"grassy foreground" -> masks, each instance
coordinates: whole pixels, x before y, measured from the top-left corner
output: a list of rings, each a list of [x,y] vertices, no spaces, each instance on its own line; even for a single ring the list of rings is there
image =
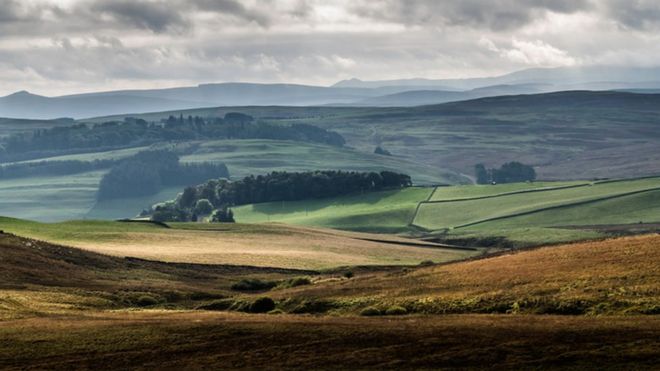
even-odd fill
[[[660,306],[659,235],[652,235],[537,249],[472,261],[439,266],[358,271],[351,280],[336,273],[234,266],[175,264],[112,257],[0,233],[0,369],[142,368],[313,368],[501,368],[654,369],[660,360],[660,320],[656,315]],[[233,291],[229,285],[247,277],[280,280],[302,276],[311,277],[310,284],[290,288],[282,287],[251,294]],[[222,302],[254,302],[265,295],[273,298],[278,309],[270,314],[248,314],[217,306]],[[395,305],[403,309],[391,313],[383,310]]]

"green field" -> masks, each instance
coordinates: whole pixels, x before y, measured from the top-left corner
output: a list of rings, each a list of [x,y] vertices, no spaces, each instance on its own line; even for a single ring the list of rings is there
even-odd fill
[[[203,142],[182,142],[174,145],[160,144],[151,147],[169,146],[185,154],[181,156],[181,162],[221,162],[226,164],[232,178],[237,179],[252,174],[263,174],[273,171],[312,171],[316,170],[379,171],[387,170],[408,173],[416,184],[455,184],[468,183],[469,179],[446,169],[424,165],[395,156],[385,156],[362,152],[349,148],[343,148],[299,142],[268,140],[222,140]],[[184,187],[167,188],[154,195],[128,199],[121,199],[97,203],[95,199],[96,190],[105,171],[56,176],[31,177],[12,179],[0,179],[0,211],[2,215],[44,221],[57,221],[82,218],[105,219],[129,218],[156,203],[174,198]],[[149,147],[137,147],[125,149],[35,159],[27,162],[78,160],[83,161],[106,160],[116,160],[130,156]]]
[[[83,218],[94,205],[96,197],[96,192],[104,171],[89,172],[63,176],[32,177],[0,180],[0,215],[47,221]]]
[[[265,140],[220,140],[203,142],[193,153],[182,157],[181,162],[224,162],[229,169],[232,178],[239,178],[252,174],[263,174],[273,171],[343,170],[348,171],[377,171],[388,170],[398,172],[404,172],[412,177],[414,184],[452,184],[469,183],[468,179],[445,169],[425,165],[396,156],[388,156],[378,155],[368,152],[363,152],[348,148],[341,148],[323,145],[287,141]]]
[[[506,194],[494,197],[458,200],[454,201],[430,202],[421,204],[415,219],[415,225],[430,230],[436,230],[450,228],[457,228],[487,221],[497,218],[507,217],[547,208],[603,199],[607,198],[650,189],[660,189],[660,178],[643,179],[617,182],[598,183],[577,187],[569,188],[549,189],[537,192]],[[599,224],[589,220],[582,220],[581,224]],[[629,220],[624,217],[617,217],[621,224]],[[614,209],[609,213],[615,213]]]
[[[418,203],[427,199],[433,189],[427,188],[414,187],[401,190],[387,191],[325,199],[288,202],[275,202],[242,206],[234,209],[236,221],[251,223],[276,222],[341,229],[391,233],[408,231],[408,225],[412,220]]]
[[[436,201],[427,201],[431,192],[429,188],[415,188],[328,199],[291,202],[278,202],[241,206],[234,209],[237,221],[253,223],[272,222],[386,233],[399,233],[434,238],[453,243],[470,240],[473,245],[487,244],[502,238],[507,246],[524,246],[573,241],[607,237],[606,232],[588,227],[595,225],[644,223],[660,223],[660,177],[607,182],[550,182],[507,184],[492,186],[470,186],[436,187],[431,199]]]
[[[445,187],[437,187],[429,201],[442,201],[489,197],[511,193],[533,191],[546,190],[556,188],[561,188],[588,184],[588,182],[578,181],[572,181],[568,182],[542,182],[520,183],[511,183],[491,185],[472,185]]]
[[[112,160],[118,160],[132,156],[142,151],[149,149],[149,146],[145,146],[141,147],[137,147],[98,152],[91,152],[57,156],[47,157],[30,160],[13,162],[14,163],[25,163],[47,161],[70,161],[74,160],[79,161]]]

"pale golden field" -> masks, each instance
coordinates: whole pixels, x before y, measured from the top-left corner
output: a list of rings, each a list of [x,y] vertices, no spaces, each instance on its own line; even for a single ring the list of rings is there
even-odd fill
[[[408,240],[392,236],[345,232],[326,229],[282,225],[278,224],[213,226],[214,225],[184,225],[169,229],[159,228],[131,230],[120,233],[111,232],[111,239],[98,232],[86,237],[56,239],[55,242],[113,256],[132,257],[169,262],[242,265],[304,269],[323,269],[344,266],[367,265],[414,265],[424,261],[445,262],[480,254],[476,251],[466,251],[436,247],[420,247],[370,241],[366,239],[399,242],[407,242]]]

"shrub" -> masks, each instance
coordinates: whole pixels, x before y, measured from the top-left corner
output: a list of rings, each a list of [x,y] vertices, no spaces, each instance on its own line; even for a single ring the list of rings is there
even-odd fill
[[[158,300],[155,298],[151,296],[147,295],[141,295],[136,301],[136,305],[143,307],[152,306],[158,304]]]
[[[255,300],[249,305],[248,310],[251,313],[266,313],[271,311],[275,309],[275,304],[274,300],[268,297],[262,297]]]
[[[281,282],[278,286],[282,288],[289,288],[301,286],[308,285],[312,283],[310,279],[307,277],[295,277],[288,280]]]
[[[231,286],[231,289],[237,291],[262,291],[269,290],[276,286],[277,286],[277,282],[271,281],[265,281],[258,279],[244,279],[236,283]]]
[[[344,277],[349,279],[353,277],[354,277],[354,273],[351,271],[346,271],[343,275]]]
[[[222,311],[229,310],[235,303],[233,299],[222,299],[218,300],[215,300],[209,303],[198,306],[197,309],[204,310]]]
[[[381,311],[377,308],[371,306],[363,309],[362,310],[360,313],[361,316],[377,316],[381,315]]]
[[[304,300],[290,311],[293,313],[299,314],[306,313],[324,313],[332,309],[337,307],[336,303],[331,301],[323,300]]]
[[[385,311],[386,316],[387,315],[404,315],[408,313],[408,312],[406,308],[399,306],[395,305],[390,307]]]
[[[435,264],[433,261],[429,260],[425,260],[421,262],[420,261],[419,266],[431,266]]]

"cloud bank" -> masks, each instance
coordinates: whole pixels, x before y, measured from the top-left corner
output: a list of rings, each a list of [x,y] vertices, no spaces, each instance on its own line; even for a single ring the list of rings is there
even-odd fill
[[[653,0],[460,0],[118,0],[3,0],[0,4],[0,94],[26,89],[40,94],[54,95],[85,91],[172,86],[223,81],[288,82],[311,84],[330,84],[343,78],[386,79],[418,77],[433,78],[454,78],[493,75],[531,67],[551,67],[585,65],[617,65],[654,66],[660,62],[660,3]]]

